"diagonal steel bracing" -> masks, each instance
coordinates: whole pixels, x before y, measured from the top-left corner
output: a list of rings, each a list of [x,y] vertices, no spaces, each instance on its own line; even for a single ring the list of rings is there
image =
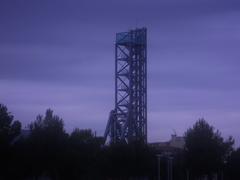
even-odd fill
[[[115,108],[110,113],[108,123],[104,134],[106,142],[114,143],[123,142],[130,143],[136,141],[142,141],[143,143],[147,143],[147,31],[145,27],[140,29],[136,29],[121,33],[117,33],[116,37],[115,52]]]

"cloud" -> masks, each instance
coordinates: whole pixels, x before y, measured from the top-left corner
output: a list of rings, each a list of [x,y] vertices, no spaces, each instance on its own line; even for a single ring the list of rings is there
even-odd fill
[[[152,120],[148,122],[148,132],[150,142],[159,141],[166,141],[170,139],[170,135],[176,131],[178,135],[183,135],[186,130],[192,126],[199,118],[203,118],[208,121],[209,124],[215,127],[215,130],[219,129],[225,139],[230,136],[235,137],[236,147],[239,146],[240,141],[239,136],[239,132],[238,128],[240,124],[239,117],[240,119],[240,114],[237,110],[233,111],[226,111],[219,113],[219,110],[207,110],[202,112],[195,110],[190,110],[186,109],[178,111],[174,110],[159,112],[149,112],[148,118]],[[160,128],[154,128],[158,126]]]
[[[39,83],[19,81],[1,81],[1,97],[0,101],[8,106],[10,111],[13,112],[14,116],[26,125],[33,121],[39,113],[44,114],[46,109],[49,108],[53,109],[55,112],[57,114],[63,118],[65,122],[67,130],[71,130],[75,127],[86,128],[92,128],[99,131],[105,128],[105,123],[107,122],[108,114],[112,107],[113,102],[110,100],[114,97],[113,92],[111,89],[104,87],[95,89],[94,87],[88,86],[69,86],[52,84],[46,83]],[[97,125],[101,124],[101,126]]]
[[[3,46],[2,44],[0,52],[1,57],[0,66],[0,79],[7,80],[17,80],[46,82],[72,84],[87,84],[91,83],[91,82],[95,84],[99,82],[105,84],[113,80],[109,76],[110,73],[113,74],[113,70],[114,62],[110,60],[109,54],[101,53],[96,53],[92,54],[88,52],[82,51],[75,48],[64,47],[34,46],[19,45],[13,46]],[[99,57],[101,54],[101,60]]]
[[[173,128],[181,133],[199,118],[203,116],[223,132],[225,136],[232,133],[235,137],[239,137],[236,128],[238,124],[239,90],[240,86],[239,57],[240,59],[239,48],[240,38],[239,34],[240,2],[236,0],[201,0],[197,1],[185,0],[180,1],[174,0],[150,1],[141,0],[123,1],[113,1],[109,0],[99,1],[78,1],[74,0],[42,1],[8,1],[2,0],[0,4],[0,85],[1,92],[0,102],[6,104],[16,117],[26,124],[35,119],[36,115],[45,111],[49,107],[54,109],[60,116],[64,118],[67,129],[71,130],[75,127],[96,129],[99,134],[103,133],[109,112],[113,108],[114,98],[114,49],[115,33],[137,27],[146,26],[148,30],[148,73],[149,137],[150,141],[169,138]]]

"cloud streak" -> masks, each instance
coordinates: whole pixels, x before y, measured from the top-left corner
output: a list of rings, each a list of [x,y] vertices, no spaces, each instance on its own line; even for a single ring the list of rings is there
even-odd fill
[[[180,135],[199,118],[204,117],[221,131],[225,137],[231,134],[235,136],[239,145],[240,135],[236,129],[239,125],[240,77],[239,67],[240,27],[238,22],[240,18],[240,2],[236,0],[203,0],[194,2],[189,0],[179,1],[175,0],[149,1],[140,0],[124,1],[112,1],[108,0],[100,1],[67,1],[63,0],[55,1],[6,1],[2,0],[0,4],[0,85],[1,92],[0,102],[6,104],[16,117],[26,125],[35,119],[36,115],[45,111],[49,107],[54,109],[65,121],[66,128],[70,131],[75,127],[86,128],[92,128],[102,135],[106,124],[109,112],[113,108],[114,98],[114,46],[115,32],[126,31],[137,26],[146,26],[148,30],[148,79],[149,141],[169,139],[174,128]]]

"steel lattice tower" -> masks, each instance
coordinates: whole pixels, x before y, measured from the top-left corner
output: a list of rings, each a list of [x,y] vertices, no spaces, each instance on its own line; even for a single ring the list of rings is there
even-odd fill
[[[115,108],[111,111],[105,132],[105,142],[110,141],[110,143],[124,142],[128,143],[136,141],[140,141],[147,144],[147,31],[145,27],[140,29],[135,29],[128,32],[116,33],[115,54]]]

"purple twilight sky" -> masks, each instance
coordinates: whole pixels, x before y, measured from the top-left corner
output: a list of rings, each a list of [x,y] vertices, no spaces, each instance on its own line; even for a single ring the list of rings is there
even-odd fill
[[[102,135],[105,128],[109,113],[114,105],[114,47],[115,33],[128,30],[137,27],[147,27],[148,31],[148,138],[150,142],[168,140],[175,129],[179,136],[198,119],[203,117],[212,125],[221,131],[224,137],[233,135],[239,147],[240,141],[240,5],[240,0],[123,0],[119,1],[109,0],[94,1],[90,0],[51,0],[0,0],[0,102],[6,105],[16,118],[25,126],[35,119],[37,114],[43,114],[47,108],[53,109],[55,113],[64,119],[66,129],[70,133],[75,127],[96,129],[98,135]]]

